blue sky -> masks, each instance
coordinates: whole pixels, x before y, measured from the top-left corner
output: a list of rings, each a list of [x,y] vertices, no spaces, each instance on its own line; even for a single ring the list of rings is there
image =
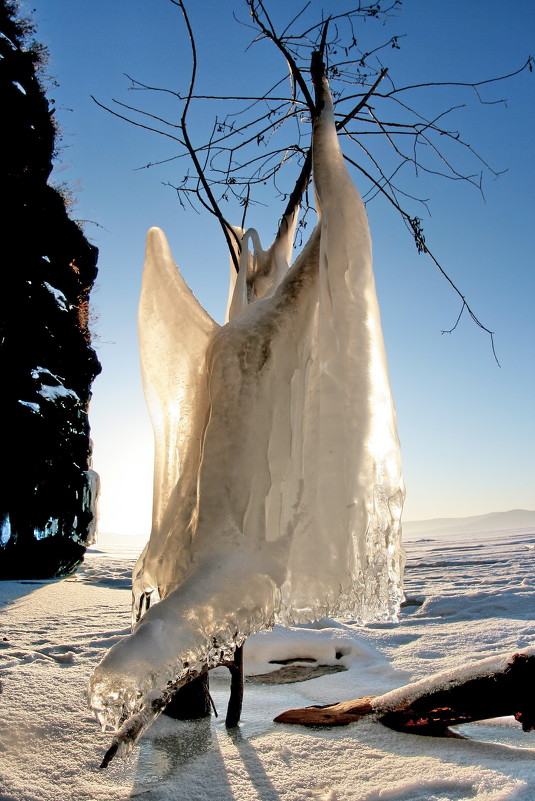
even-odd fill
[[[426,178],[417,185],[410,176],[408,186],[430,200],[431,217],[414,205],[408,209],[422,217],[428,243],[486,325],[493,330],[501,369],[494,361],[487,336],[464,318],[453,335],[440,334],[453,325],[460,309],[459,301],[430,262],[417,252],[400,219],[380,199],[369,204],[376,278],[393,390],[397,408],[407,491],[405,519],[471,515],[513,508],[535,508],[534,427],[535,370],[534,169],[533,146],[535,75],[526,74],[484,91],[485,100],[507,99],[507,104],[481,105],[466,89],[443,93],[430,89],[420,100],[423,113],[460,102],[470,104],[456,114],[454,125],[497,170],[508,169],[499,179],[484,178],[485,199],[466,183]],[[222,320],[227,295],[228,257],[219,229],[211,219],[183,211],[166,183],[181,174],[173,163],[149,170],[136,170],[148,162],[174,155],[171,143],[113,118],[94,104],[90,94],[107,104],[113,98],[142,105],[148,96],[128,92],[125,72],[148,84],[184,90],[189,76],[189,50],[179,12],[168,0],[33,0],[39,39],[51,50],[48,71],[60,84],[48,92],[55,100],[64,140],[54,177],[74,189],[73,217],[87,221],[85,231],[100,250],[98,283],[93,296],[95,343],[104,371],[95,383],[91,411],[95,466],[102,479],[101,530],[136,534],[149,532],[152,489],[152,436],[141,388],[138,361],[136,320],[146,229],[155,224],[165,229],[178,265],[200,301],[216,319]],[[534,52],[535,6],[531,0],[519,0],[506,8],[496,0],[449,1],[407,0],[386,30],[387,35],[404,34],[400,49],[384,56],[397,83],[477,80],[515,70]],[[198,0],[189,4],[199,50],[200,84],[229,94],[252,93],[260,80],[285,67],[261,46],[245,51],[250,34],[232,19],[232,7],[247,20],[241,1]],[[275,200],[251,221],[267,242],[282,210]],[[268,6],[280,19],[292,17],[302,3],[269,0]],[[368,21],[360,35],[376,36]],[[330,11],[342,5],[341,0],[323,4]]]

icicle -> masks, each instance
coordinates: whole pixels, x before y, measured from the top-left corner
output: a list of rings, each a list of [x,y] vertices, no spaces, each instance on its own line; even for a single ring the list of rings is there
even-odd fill
[[[158,227],[148,231],[145,266],[139,312],[140,353],[144,391],[153,426],[155,446],[153,517],[151,537],[134,570],[134,620],[138,619],[141,596],[152,596],[153,601],[165,596],[179,581],[189,564],[193,518],[196,509],[197,481],[204,431],[209,412],[206,355],[213,334],[219,327],[203,309],[183,280],[175,264],[164,233]],[[166,560],[161,559],[165,549]]]

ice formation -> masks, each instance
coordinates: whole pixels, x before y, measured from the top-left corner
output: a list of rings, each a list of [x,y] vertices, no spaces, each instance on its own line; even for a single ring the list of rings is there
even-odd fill
[[[310,240],[290,270],[289,266],[296,215],[284,219],[272,248],[263,252],[256,231],[242,232],[241,269],[232,285],[225,326],[218,326],[200,306],[178,272],[164,236],[158,228],[149,230],[140,309],[140,347],[145,391],[155,433],[154,507],[151,537],[134,570],[134,632],[116,645],[98,666],[91,680],[91,704],[101,722],[112,726],[137,718],[136,734],[151,722],[151,701],[188,672],[227,658],[248,634],[281,623],[303,622],[330,615],[362,621],[395,619],[402,594],[403,551],[401,545],[400,518],[404,493],[394,409],[390,391],[372,268],[371,243],[365,209],[347,171],[339,148],[328,86],[324,85],[324,107],[313,131],[313,172],[319,220]]]

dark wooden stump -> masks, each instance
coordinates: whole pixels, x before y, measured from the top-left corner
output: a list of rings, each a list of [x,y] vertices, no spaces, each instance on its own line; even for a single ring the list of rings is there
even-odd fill
[[[185,684],[177,690],[163,711],[163,713],[177,720],[192,720],[204,718],[210,716],[213,705],[209,690],[209,684],[208,671]],[[236,727],[240,719],[243,702],[244,675],[243,668],[243,645],[236,648],[233,660],[222,664],[229,669],[231,676],[230,694],[225,723],[228,728]]]
[[[209,717],[211,710],[211,702],[209,690],[209,682],[208,673],[206,672],[183,686],[175,693],[165,708],[163,714],[178,720],[192,720]]]

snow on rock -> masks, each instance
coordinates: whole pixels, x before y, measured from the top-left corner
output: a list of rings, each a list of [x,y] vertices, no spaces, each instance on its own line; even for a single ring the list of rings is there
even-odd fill
[[[28,408],[34,413],[35,413],[39,414],[41,410],[40,411],[40,407],[38,403],[28,401],[18,400],[18,403]]]
[[[11,536],[11,522],[9,514],[5,514],[0,525],[0,544],[3,545],[8,542]]]
[[[35,393],[46,401],[53,403],[58,403],[67,400],[73,401],[77,404],[81,405],[81,401],[78,395],[74,390],[64,386],[64,379],[45,368],[38,366],[31,370],[31,378],[39,384]],[[38,402],[32,401],[19,400],[18,402],[35,413],[40,414],[42,410]]]
[[[64,379],[45,368],[38,366],[31,371],[32,378],[40,383],[40,387],[36,393],[40,395],[47,401],[56,402],[60,400],[69,398],[79,403],[81,402],[79,397],[75,391],[64,386]]]
[[[49,284],[48,282],[44,281],[43,283],[46,288],[54,297],[59,308],[67,312],[69,309],[68,301],[63,292]]]
[[[38,392],[45,400],[56,402],[61,399],[69,398],[75,401],[80,402],[79,398],[75,391],[60,385],[56,386],[42,385]]]
[[[275,622],[290,624],[336,615],[362,622],[396,620],[402,593],[403,552],[399,519],[404,495],[394,408],[391,397],[372,267],[371,244],[365,208],[346,170],[338,143],[328,85],[324,84],[325,104],[313,134],[313,169],[320,222],[292,268],[287,270],[295,217],[285,220],[274,246],[263,252],[256,231],[245,232],[241,266],[229,305],[229,322],[220,328],[200,306],[178,272],[162,231],[149,230],[140,309],[140,345],[144,386],[155,434],[154,506],[152,535],[134,571],[134,619],[140,621],[132,634],[111,650],[91,678],[92,707],[103,724],[115,726],[130,715],[144,714],[152,698],[190,670],[218,663],[251,633],[272,627]]]
[[[59,529],[59,520],[54,518],[50,518],[43,527],[39,528],[34,528],[34,537],[38,540],[42,539],[46,537],[53,536],[57,534]]]

